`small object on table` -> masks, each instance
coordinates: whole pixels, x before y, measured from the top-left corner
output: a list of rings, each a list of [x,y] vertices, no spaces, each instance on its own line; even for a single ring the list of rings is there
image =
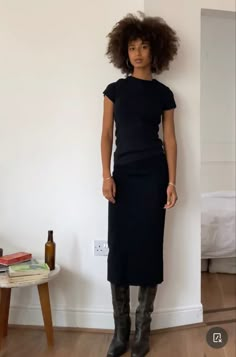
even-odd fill
[[[54,231],[50,230],[48,232],[48,239],[45,245],[45,263],[49,266],[50,270],[54,270],[55,268],[55,261],[56,245],[54,241],[53,240],[53,232]]]
[[[7,272],[8,270],[8,266],[7,266],[0,264],[0,273]]]
[[[0,264],[0,273],[6,272],[8,269],[8,267],[4,265]],[[3,250],[1,247],[0,249],[0,256],[1,258],[3,254]]]
[[[9,277],[8,278],[9,282],[15,282],[15,283],[23,281],[27,282],[34,281],[41,278],[46,278],[49,276],[50,270],[47,264],[39,261],[35,259],[32,259],[31,261],[18,264],[11,265],[10,264],[8,273]]]
[[[14,276],[21,276],[36,275],[41,274],[39,275],[44,275],[48,276],[50,271],[48,265],[45,263],[38,262],[36,259],[32,259],[31,261],[18,264],[10,265],[9,268],[9,276],[13,277]]]
[[[0,264],[8,266],[16,263],[30,260],[32,258],[32,254],[31,253],[23,252],[18,252],[14,253],[6,255],[0,257]]]

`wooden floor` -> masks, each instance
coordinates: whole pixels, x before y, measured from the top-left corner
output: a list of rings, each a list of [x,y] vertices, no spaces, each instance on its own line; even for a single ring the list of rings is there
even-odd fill
[[[236,276],[225,274],[214,274],[202,273],[202,302],[205,310],[204,317],[205,326],[160,330],[151,335],[151,350],[147,357],[234,357],[236,354],[236,321],[236,305]],[[112,337],[112,333],[97,333],[62,331],[55,328],[55,346],[52,350],[48,350],[44,330],[40,328],[39,329],[18,327],[10,327],[4,348],[0,354],[0,357],[63,357],[106,357],[106,352]],[[224,328],[228,334],[228,342],[223,348],[215,349],[207,345],[206,338],[207,331],[214,326],[219,326]],[[130,351],[122,356],[125,357],[130,356]]]
[[[5,348],[5,352],[1,356],[20,357],[106,357],[106,353],[113,334],[88,333],[82,332],[75,332],[55,331],[55,347],[52,351],[47,350],[44,331],[40,330],[21,328],[10,328],[7,344]],[[161,332],[151,335],[151,350],[147,357],[234,357],[236,354],[235,346],[236,342],[235,338],[236,334],[236,323],[228,323],[220,326],[228,332],[228,342],[222,349],[214,349],[207,344],[206,339],[206,335],[209,327],[188,328],[181,330]],[[130,351],[122,356],[126,357],[130,356]]]
[[[236,307],[236,275],[234,274],[211,273],[203,272],[201,275],[201,303],[202,301],[204,311],[212,310],[216,309],[220,310],[225,308]]]

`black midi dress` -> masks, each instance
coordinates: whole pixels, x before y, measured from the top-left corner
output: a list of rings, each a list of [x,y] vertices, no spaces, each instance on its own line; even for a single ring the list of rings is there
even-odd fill
[[[169,180],[167,160],[162,140],[158,136],[159,126],[164,111],[176,107],[174,96],[170,88],[157,80],[144,80],[129,76],[108,85],[103,93],[114,103],[114,112],[116,147],[114,154],[114,164],[112,173],[116,186],[115,204],[108,202],[108,243],[109,251],[107,261],[107,280],[113,284],[122,285],[133,285],[140,286],[160,284],[163,280],[163,250],[165,215],[166,211],[164,207],[167,200],[166,192]]]

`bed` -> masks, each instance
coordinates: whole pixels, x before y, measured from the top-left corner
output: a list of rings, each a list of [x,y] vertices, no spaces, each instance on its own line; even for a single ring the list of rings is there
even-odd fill
[[[236,274],[236,249],[235,226],[235,199],[236,191],[218,191],[216,192],[207,192],[201,194],[201,264],[201,271],[208,271],[212,273],[227,273]]]

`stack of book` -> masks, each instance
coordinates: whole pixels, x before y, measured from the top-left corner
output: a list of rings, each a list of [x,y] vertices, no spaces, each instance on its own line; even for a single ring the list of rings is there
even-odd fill
[[[5,273],[0,274],[1,282],[6,281],[10,283],[27,282],[31,282],[36,281],[40,279],[48,278],[50,271],[49,266],[45,263],[39,262],[38,260],[34,259],[30,253],[19,252],[13,254],[7,255],[0,257],[0,261],[2,272],[5,270]]]
[[[31,261],[18,264],[10,265],[8,271],[8,280],[10,283],[25,282],[31,282],[40,279],[48,278],[50,271],[49,267],[46,263],[42,263],[38,261],[35,259],[31,259]]]
[[[19,263],[21,262],[28,261],[32,258],[32,254],[31,253],[23,252],[17,252],[12,254],[1,256],[0,257],[0,264],[7,267],[8,266],[11,264]]]
[[[9,265],[22,262],[31,260],[32,256],[32,254],[31,253],[23,252],[18,252],[7,255],[4,255],[4,256],[1,254],[0,257],[0,273],[5,272],[9,271],[8,270]],[[2,249],[1,249],[0,253],[2,253]]]

